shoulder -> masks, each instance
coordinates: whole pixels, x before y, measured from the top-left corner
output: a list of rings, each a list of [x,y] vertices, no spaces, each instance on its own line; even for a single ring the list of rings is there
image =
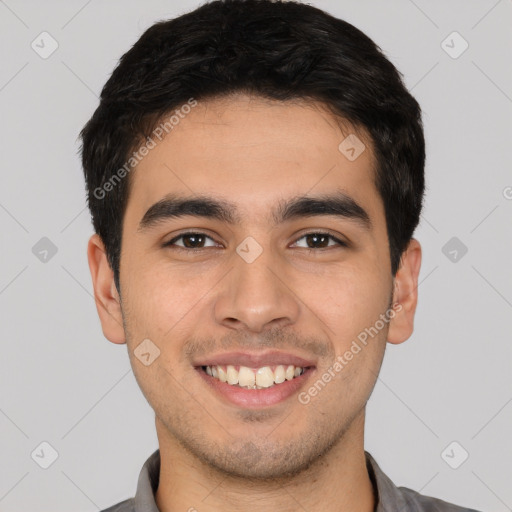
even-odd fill
[[[371,454],[365,451],[367,466],[368,471],[377,496],[377,512],[389,512],[392,510],[398,510],[404,512],[479,512],[475,510],[463,507],[432,497],[423,495],[418,492],[406,487],[397,487],[389,477],[385,474]]]
[[[404,487],[399,487],[398,489],[410,507],[406,510],[411,510],[411,512],[480,512],[473,509],[463,507],[432,497],[423,495],[411,489]]]
[[[132,498],[123,501],[119,503],[101,511],[102,512],[134,512],[135,510],[134,503],[134,499]]]

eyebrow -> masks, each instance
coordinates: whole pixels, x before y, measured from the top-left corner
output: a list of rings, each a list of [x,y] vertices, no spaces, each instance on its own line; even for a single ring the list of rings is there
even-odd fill
[[[295,219],[317,216],[334,216],[357,223],[364,229],[369,231],[373,227],[370,217],[366,210],[351,197],[341,191],[333,194],[327,194],[316,196],[299,196],[279,201],[275,209],[271,210],[271,218],[276,225]],[[235,204],[225,200],[203,195],[186,197],[169,194],[154,204],[146,211],[139,224],[138,231],[145,231],[167,220],[190,216],[217,220],[231,225],[240,224],[241,217]]]

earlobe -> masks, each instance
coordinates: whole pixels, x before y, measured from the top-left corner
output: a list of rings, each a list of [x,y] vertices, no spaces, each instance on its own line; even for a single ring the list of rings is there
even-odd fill
[[[414,319],[418,298],[418,278],[421,265],[421,245],[416,239],[412,238],[409,243],[407,249],[403,252],[400,266],[395,277],[393,297],[393,310],[396,312],[390,323],[387,342],[394,344],[398,344],[407,340],[412,334],[414,327]]]
[[[108,340],[114,343],[122,344],[126,342],[122,318],[120,299],[115,284],[113,271],[110,266],[107,258],[104,245],[98,234],[94,234],[89,238],[87,253],[94,291],[94,296],[99,317],[101,322],[103,333]]]

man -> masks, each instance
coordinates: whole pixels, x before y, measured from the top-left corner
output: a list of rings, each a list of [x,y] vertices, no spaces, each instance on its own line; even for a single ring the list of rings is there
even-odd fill
[[[103,334],[113,343],[126,343],[136,380],[154,411],[159,447],[141,470],[136,496],[107,510],[112,511],[354,511],[469,511],[394,485],[364,448],[365,407],[376,382],[387,343],[399,344],[412,334],[422,247],[412,236],[419,220],[423,200],[425,148],[420,108],[404,86],[397,70],[370,39],[351,25],[310,6],[266,0],[215,0],[186,15],[153,25],[124,56],[103,89],[99,107],[82,131],[82,158],[95,233],[89,241],[88,257]]]

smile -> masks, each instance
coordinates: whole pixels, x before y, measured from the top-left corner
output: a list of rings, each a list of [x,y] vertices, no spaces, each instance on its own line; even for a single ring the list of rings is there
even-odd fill
[[[202,366],[201,369],[208,375],[222,382],[230,385],[248,389],[263,389],[272,387],[294,379],[300,376],[305,372],[305,368],[292,365],[285,365],[265,366],[258,368],[250,368],[245,366],[223,365],[213,365],[209,366]]]

